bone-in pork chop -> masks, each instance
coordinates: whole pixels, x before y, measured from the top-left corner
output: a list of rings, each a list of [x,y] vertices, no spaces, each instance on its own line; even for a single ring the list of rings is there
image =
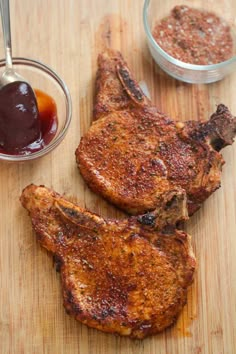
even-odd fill
[[[231,144],[236,133],[236,120],[223,104],[218,105],[216,112],[212,115],[209,121],[203,122],[192,121],[184,122],[175,122],[164,114],[158,111],[145,96],[131,74],[125,62],[120,53],[112,50],[108,50],[98,57],[98,68],[96,84],[96,94],[94,112],[94,121],[88,132],[82,139],[76,151],[76,159],[81,173],[90,188],[115,205],[131,214],[141,214],[154,209],[160,204],[163,194],[173,189],[179,188],[186,190],[188,201],[188,207],[189,215],[193,214],[200,206],[202,202],[220,186],[221,169],[224,162],[219,150],[225,146]]]
[[[152,214],[121,220],[106,220],[81,208],[65,199],[53,191],[42,186],[30,185],[24,189],[21,198],[22,205],[28,210],[36,236],[41,245],[52,253],[56,262],[57,268],[61,275],[64,305],[67,312],[83,323],[106,332],[115,333],[136,338],[141,338],[161,331],[172,324],[186,302],[186,290],[192,281],[195,265],[195,261],[190,242],[190,237],[185,232],[175,229],[176,221],[186,216],[186,197],[182,194],[170,193],[167,199],[163,201],[163,207],[158,209],[156,215]]]

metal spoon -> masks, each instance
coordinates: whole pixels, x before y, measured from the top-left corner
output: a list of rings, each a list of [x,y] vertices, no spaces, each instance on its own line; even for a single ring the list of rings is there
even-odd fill
[[[13,67],[12,60],[11,34],[10,21],[10,19],[9,0],[0,0],[0,8],[2,23],[3,34],[5,51],[6,62],[6,66],[4,71],[1,77],[0,78],[0,88],[7,85],[9,83],[22,81],[28,84],[27,80],[26,80],[21,76],[17,73],[15,71]]]

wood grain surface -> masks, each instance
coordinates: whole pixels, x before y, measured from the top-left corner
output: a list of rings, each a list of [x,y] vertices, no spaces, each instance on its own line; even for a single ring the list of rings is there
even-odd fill
[[[207,119],[215,109],[217,103],[225,103],[236,115],[236,73],[229,76],[221,82],[209,85],[192,85],[178,82],[164,74],[153,62],[148,51],[142,23],[142,0],[11,0],[12,20],[13,55],[35,58],[50,65],[66,82],[71,92],[73,104],[73,119],[67,136],[60,146],[50,154],[37,161],[21,164],[0,163],[0,354],[75,354],[236,354],[236,144],[223,150],[226,163],[223,170],[222,187],[206,201],[202,208],[187,224],[187,231],[191,234],[198,264],[195,280],[188,293],[188,302],[175,325],[162,333],[142,341],[108,335],[80,324],[66,314],[63,308],[59,276],[55,271],[51,256],[37,244],[27,214],[18,201],[21,190],[30,183],[43,184],[78,200],[79,204],[105,216],[123,216],[118,211],[89,190],[80,176],[75,163],[74,152],[81,137],[90,127],[97,55],[106,45],[121,50],[138,80],[145,80],[153,100],[160,109],[179,120],[196,119]],[[0,53],[3,58],[3,49],[1,44]],[[214,4],[222,0],[214,0]]]

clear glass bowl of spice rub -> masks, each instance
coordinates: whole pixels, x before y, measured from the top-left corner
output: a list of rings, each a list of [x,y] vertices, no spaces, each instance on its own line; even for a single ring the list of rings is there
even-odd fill
[[[71,120],[71,115],[72,109],[70,93],[64,81],[50,68],[46,65],[38,61],[25,58],[13,58],[13,65],[16,72],[24,77],[34,90],[35,97],[33,105],[31,99],[32,95],[28,92],[27,85],[20,81],[6,86],[0,89],[0,161],[19,162],[33,160],[41,157],[50,152],[62,142],[68,130]],[[0,60],[0,77],[5,68],[5,59]]]
[[[181,2],[172,0],[164,2],[160,0],[145,0],[143,11],[143,16],[144,26],[150,51],[156,63],[167,73],[173,77],[182,81],[190,83],[210,83],[220,80],[236,69],[236,4],[235,0],[201,1],[195,0],[192,5],[189,1],[183,0]]]

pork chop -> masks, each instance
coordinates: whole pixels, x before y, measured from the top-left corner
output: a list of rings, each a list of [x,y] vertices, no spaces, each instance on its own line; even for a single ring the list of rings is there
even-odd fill
[[[28,211],[39,243],[53,254],[56,264],[56,268],[61,274],[63,298],[66,311],[82,323],[106,332],[114,333],[135,338],[141,338],[161,331],[173,323],[186,302],[186,295],[187,287],[191,284],[195,267],[195,258],[193,254],[189,236],[185,232],[175,229],[176,221],[186,216],[186,199],[183,193],[171,193],[156,214],[133,217],[123,220],[106,220],[99,216],[83,209],[67,200],[53,191],[42,186],[29,185],[24,190],[21,196],[21,203]]]
[[[187,190],[189,216],[193,214],[200,206],[220,185],[221,170],[224,163],[223,157],[219,152],[221,148],[232,143],[236,132],[236,118],[232,116],[227,107],[222,104],[218,105],[216,112],[205,122],[190,121],[186,122],[175,122],[157,109],[144,94],[132,76],[120,52],[109,50],[98,56],[98,69],[96,83],[96,94],[94,112],[94,121],[88,132],[81,140],[76,152],[76,158],[81,174],[91,189],[118,207],[131,214],[141,214],[153,210],[160,205],[163,194],[177,188]]]

